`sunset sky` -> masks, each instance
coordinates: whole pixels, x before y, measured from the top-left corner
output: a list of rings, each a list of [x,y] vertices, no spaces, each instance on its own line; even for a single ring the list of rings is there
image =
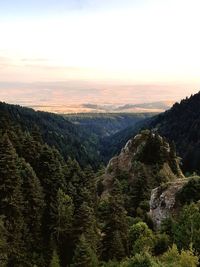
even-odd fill
[[[98,102],[97,96],[100,102],[119,103],[130,103],[163,100],[175,100],[200,90],[200,37],[199,32],[200,18],[199,14],[200,6],[200,0],[70,0],[8,0],[0,2],[0,100],[25,104],[31,99],[36,103],[40,101],[45,103],[49,101],[77,103]]]

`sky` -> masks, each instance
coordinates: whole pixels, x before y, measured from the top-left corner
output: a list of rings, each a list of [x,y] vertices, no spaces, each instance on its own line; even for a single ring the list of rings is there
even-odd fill
[[[138,102],[164,100],[175,100],[199,91],[200,78],[199,74],[200,68],[200,37],[199,32],[200,18],[199,14],[200,6],[200,0],[70,0],[8,0],[0,2],[0,100],[24,103],[25,95],[33,95],[36,103],[47,90],[63,92],[63,96],[68,95],[62,102],[69,101],[78,103],[85,102],[98,102],[97,95],[100,102],[113,102],[117,103]],[[38,97],[34,95],[35,90],[39,90]],[[139,89],[143,87],[141,95]],[[23,89],[23,98],[20,93]]]

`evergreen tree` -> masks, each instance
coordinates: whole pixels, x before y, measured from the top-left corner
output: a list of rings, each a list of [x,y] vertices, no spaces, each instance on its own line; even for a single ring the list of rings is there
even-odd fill
[[[38,177],[40,178],[41,184],[43,188],[45,198],[45,207],[43,219],[43,234],[45,250],[46,257],[45,255],[47,265],[49,264],[49,260],[51,256],[52,252],[53,230],[55,229],[56,223],[55,219],[56,217],[56,211],[55,209],[57,197],[57,193],[59,189],[64,189],[65,185],[62,167],[58,159],[52,149],[48,145],[44,145],[41,152],[38,164],[39,168],[38,169]]]
[[[183,210],[181,212],[180,216],[174,226],[173,233],[174,231],[174,240],[177,245],[179,249],[189,249],[191,245],[199,254],[200,252],[200,207],[196,204],[192,203],[192,204],[184,206]]]
[[[46,209],[47,207],[49,210],[49,215],[51,216],[53,215],[53,211],[51,207],[56,200],[58,190],[61,189],[65,188],[65,184],[64,180],[63,171],[62,167],[58,159],[55,155],[53,151],[49,146],[45,145],[42,150],[39,160],[39,173],[38,175],[42,184],[45,196],[45,200],[47,205]]]
[[[0,113],[0,134],[2,134],[2,135],[9,132],[11,128],[11,121],[9,115],[9,113],[7,111],[3,110],[1,110]]]
[[[107,261],[113,259],[120,260],[128,254],[128,226],[126,216],[126,212],[123,206],[123,201],[119,183],[118,180],[115,180],[110,193],[107,213],[105,219],[105,225],[103,229],[102,252],[102,256],[103,260]]]
[[[4,223],[7,235],[6,239],[7,241],[7,250],[8,260],[7,267],[12,267],[19,266],[23,258],[23,253],[24,251],[22,239],[23,228],[24,226],[22,214],[22,208],[23,202],[21,190],[21,183],[22,183],[18,168],[19,162],[16,152],[12,144],[9,139],[7,133],[0,139],[0,215],[4,215]]]
[[[57,195],[57,199],[55,209],[55,228],[54,230],[56,239],[59,240],[59,238],[61,235],[69,233],[72,229],[73,218],[74,208],[73,203],[71,197],[70,197],[64,193],[62,189],[59,189]]]
[[[83,233],[80,237],[79,241],[77,244],[74,255],[72,267],[97,267],[98,265],[98,261],[96,257],[96,255],[91,248],[85,238],[84,234]]]
[[[97,230],[96,217],[95,219],[94,209],[88,206],[87,202],[83,202],[81,206],[75,211],[74,222],[74,238],[77,239],[83,234],[84,234],[85,238],[90,245],[93,249],[95,252],[96,250],[97,243],[98,237]]]
[[[39,159],[41,151],[41,144],[33,139],[33,137],[29,134],[31,133],[25,133],[23,143],[22,142],[22,147],[21,154],[18,154],[22,157],[32,166],[37,174],[40,172],[39,163]]]
[[[74,204],[75,208],[80,206],[83,201],[82,191],[84,187],[84,176],[83,172],[80,167],[80,166],[76,160],[71,160],[73,159],[69,158],[64,168],[64,174],[67,190],[67,194],[71,196]]]
[[[87,166],[84,170],[83,178],[84,180],[85,193],[83,190],[83,195],[84,201],[88,203],[89,206],[94,208],[95,210],[96,208],[97,203],[97,199],[96,184],[95,175],[91,167],[92,166]]]
[[[31,136],[33,137],[33,140],[37,142],[42,144],[43,142],[42,136],[39,128],[36,124],[34,124],[31,132]]]
[[[31,166],[22,159],[21,160],[20,169],[20,173],[23,181],[22,185],[22,189],[24,201],[24,207],[23,212],[24,220],[27,226],[26,241],[26,246],[27,256],[34,265],[34,263],[38,264],[37,261],[42,255],[42,231],[41,233],[42,218],[44,207],[44,197],[40,183],[40,182],[36,175]]]
[[[54,208],[55,212],[55,228],[53,229],[53,233],[55,242],[57,245],[60,257],[60,261],[62,265],[62,266],[66,266],[69,262],[72,256],[70,254],[71,249],[72,237],[73,227],[72,229],[73,223],[74,207],[72,199],[67,195],[62,191],[64,190],[59,189],[57,195],[57,200],[55,204],[56,204]]]
[[[25,137],[24,133],[19,125],[16,125],[14,126],[7,132],[10,140],[12,143],[14,147],[15,148],[18,155],[18,156],[22,156],[23,152],[24,153],[23,149],[24,135]]]
[[[67,244],[69,255],[68,261],[71,262],[75,246],[76,248],[78,242],[81,235],[84,234],[85,238],[95,254],[97,250],[97,245],[98,239],[96,217],[95,213],[96,205],[96,194],[95,181],[94,174],[91,168],[89,167],[82,171],[79,165],[76,161],[69,159],[65,168],[65,179],[67,183],[67,193],[72,197],[74,205],[74,210],[73,231],[71,236],[71,240],[69,237]]]
[[[8,261],[7,254],[7,242],[6,238],[7,234],[6,230],[4,226],[4,222],[3,217],[0,217],[0,266],[5,267],[7,264],[7,259]]]
[[[135,178],[134,176],[134,180],[130,186],[129,191],[130,196],[129,211],[131,215],[137,215],[137,209],[141,203],[147,199],[148,199],[149,195],[150,195],[149,188],[148,180],[145,174],[146,173],[140,172]],[[141,167],[142,169],[142,166]]]

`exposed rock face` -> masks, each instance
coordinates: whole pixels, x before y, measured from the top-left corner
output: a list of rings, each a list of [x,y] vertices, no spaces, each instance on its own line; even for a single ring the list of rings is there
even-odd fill
[[[104,194],[108,193],[112,185],[114,178],[121,175],[125,176],[129,183],[133,183],[135,179],[141,176],[145,177],[148,182],[150,189],[160,185],[162,183],[173,181],[179,178],[184,178],[184,177],[179,166],[179,160],[176,155],[174,148],[163,138],[158,134],[148,130],[145,130],[140,133],[130,140],[127,143],[119,155],[111,159],[102,178],[104,187]]]
[[[151,194],[150,205],[150,213],[149,213],[153,221],[156,228],[159,228],[163,220],[167,218],[171,215],[176,214],[177,210],[176,199],[176,193],[187,183],[188,179],[178,179],[174,182],[173,182],[163,185],[165,186],[160,186],[152,190]]]

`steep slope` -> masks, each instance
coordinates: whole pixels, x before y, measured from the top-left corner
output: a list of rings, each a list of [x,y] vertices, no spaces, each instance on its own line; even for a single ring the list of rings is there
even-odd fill
[[[62,156],[66,159],[69,157],[75,159],[83,166],[90,164],[94,167],[98,166],[100,162],[100,158],[96,147],[97,141],[93,138],[92,134],[83,128],[70,122],[61,116],[55,114],[44,112],[37,112],[29,108],[25,108],[15,105],[11,105],[3,103],[0,103],[0,128],[5,128],[7,124],[18,126],[24,131],[32,132],[37,128],[41,134],[44,141],[49,145],[58,149]]]
[[[188,181],[188,179],[177,179],[176,181],[168,183],[163,186],[160,186],[152,190],[151,194],[150,203],[150,215],[156,228],[160,228],[162,221],[174,215],[176,215],[178,207],[178,202],[176,198],[177,193],[181,190]]]
[[[148,117],[138,122],[131,126],[130,125],[124,129],[110,136],[104,137],[100,144],[100,153],[105,162],[108,162],[113,156],[117,155],[120,151],[125,145],[128,141],[130,139],[135,135],[142,129],[148,129],[150,122],[154,117],[150,117],[149,119]]]
[[[159,228],[163,220],[170,217],[177,217],[181,211],[185,204],[198,203],[200,199],[200,176],[192,176],[187,178],[182,179],[178,179],[175,181],[167,183],[156,188],[152,190],[151,194],[150,203],[150,215],[153,221],[156,228]]]
[[[144,130],[133,138],[129,140],[119,155],[111,159],[102,178],[103,189],[103,195],[106,196],[112,188],[115,179],[118,179],[121,183],[126,198],[128,196],[126,205],[127,210],[137,209],[141,202],[149,199],[151,190],[160,184],[175,180],[184,177],[179,166],[179,160],[176,155],[174,147],[166,141],[167,140],[156,133],[148,130]]]
[[[150,124],[150,128],[154,128],[158,129],[159,133],[163,135],[169,139],[174,141],[176,145],[178,152],[183,159],[183,170],[186,172],[200,171],[200,92],[188,98],[184,99],[179,103],[174,104],[174,106],[168,111],[155,117]]]

